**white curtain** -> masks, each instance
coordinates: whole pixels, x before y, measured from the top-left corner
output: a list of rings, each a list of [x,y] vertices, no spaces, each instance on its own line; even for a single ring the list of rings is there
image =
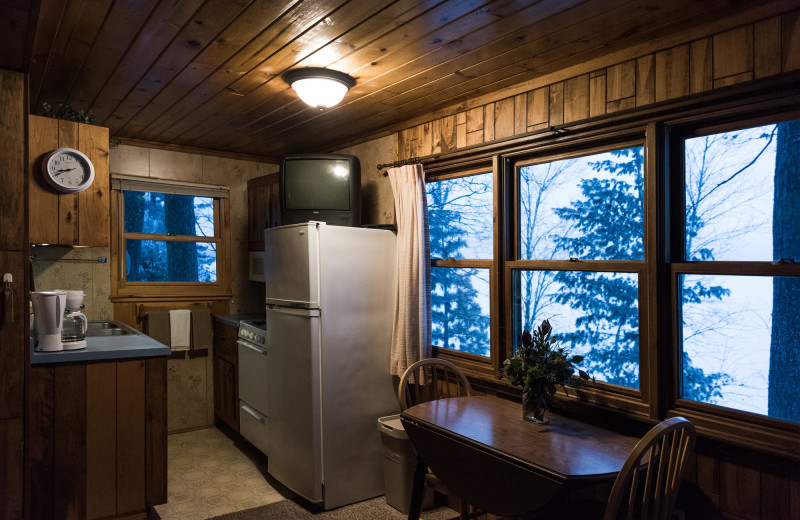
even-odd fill
[[[414,362],[431,356],[430,273],[429,236],[426,195],[422,165],[408,165],[387,170],[394,196],[397,227],[397,302],[393,328],[390,373],[399,376]]]

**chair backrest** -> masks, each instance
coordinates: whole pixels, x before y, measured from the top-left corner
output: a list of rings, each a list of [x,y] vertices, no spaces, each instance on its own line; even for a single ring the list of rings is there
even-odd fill
[[[449,397],[469,396],[471,392],[471,387],[466,377],[460,369],[450,362],[439,358],[430,358],[418,361],[407,368],[400,380],[398,391],[398,399],[402,410],[419,403]]]
[[[674,417],[661,422],[651,429],[634,447],[613,485],[603,520],[670,520],[679,488],[687,467],[687,462],[694,448],[696,429],[692,423],[681,417]]]

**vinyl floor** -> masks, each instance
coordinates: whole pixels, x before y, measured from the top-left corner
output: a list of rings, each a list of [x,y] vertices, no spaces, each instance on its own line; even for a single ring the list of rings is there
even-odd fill
[[[224,514],[254,508],[286,499],[268,483],[264,476],[266,468],[262,467],[260,454],[247,453],[247,447],[238,446],[222,432],[214,427],[190,432],[171,434],[168,438],[168,502],[154,508],[161,520],[203,520]]]

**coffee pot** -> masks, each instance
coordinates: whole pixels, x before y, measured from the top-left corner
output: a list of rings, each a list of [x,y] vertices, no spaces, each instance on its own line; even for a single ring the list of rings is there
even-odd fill
[[[63,348],[65,350],[72,350],[86,348],[85,336],[88,325],[87,317],[79,310],[83,308],[84,291],[67,290],[66,293],[66,300],[63,321],[63,325],[61,337]]]
[[[34,332],[36,339],[35,349],[39,351],[63,351],[62,336],[63,320],[66,303],[66,291],[33,291],[31,296],[34,318]]]

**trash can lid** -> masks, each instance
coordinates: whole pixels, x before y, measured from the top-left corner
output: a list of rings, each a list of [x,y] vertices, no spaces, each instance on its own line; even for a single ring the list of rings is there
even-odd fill
[[[382,417],[378,419],[378,429],[382,432],[396,438],[407,439],[408,437],[401,422],[399,413],[394,415]]]

